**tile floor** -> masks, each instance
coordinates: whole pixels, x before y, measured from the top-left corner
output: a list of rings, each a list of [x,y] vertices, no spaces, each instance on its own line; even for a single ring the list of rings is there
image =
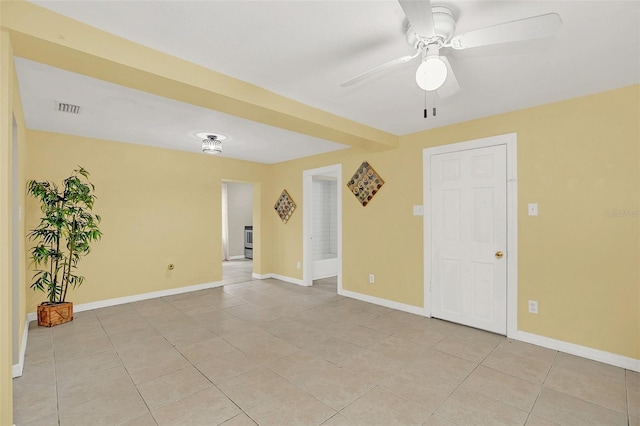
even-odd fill
[[[14,412],[16,425],[361,425],[640,425],[640,374],[435,319],[429,319],[346,298],[318,288],[306,288],[270,279],[232,284],[223,287],[78,313],[72,323],[48,329],[31,324],[23,376],[14,380]]]

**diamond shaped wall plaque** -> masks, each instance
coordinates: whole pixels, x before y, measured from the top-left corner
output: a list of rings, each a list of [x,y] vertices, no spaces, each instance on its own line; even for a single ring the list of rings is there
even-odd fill
[[[296,205],[288,193],[285,188],[282,192],[274,206],[276,212],[283,222],[283,223],[287,223],[295,209]]]
[[[351,191],[362,205],[365,206],[369,203],[385,182],[384,181],[369,164],[369,163],[365,161],[358,168],[350,180],[347,185]]]

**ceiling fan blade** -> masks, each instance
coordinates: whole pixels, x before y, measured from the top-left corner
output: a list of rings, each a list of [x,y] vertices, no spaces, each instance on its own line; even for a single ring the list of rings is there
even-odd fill
[[[421,52],[419,51],[412,55],[404,56],[385,63],[377,66],[366,71],[360,74],[341,83],[341,87],[347,87],[352,85],[370,76],[389,68],[406,63],[414,59],[419,56]]]
[[[464,49],[497,44],[550,37],[555,35],[562,23],[560,16],[555,13],[550,13],[519,20],[512,21],[485,28],[467,32],[456,36],[451,40],[450,45],[455,49]]]
[[[447,68],[447,77],[445,81],[441,87],[437,90],[438,98],[443,99],[452,96],[460,90],[460,87],[452,68],[447,58],[441,55],[440,58],[445,64]]]
[[[415,0],[398,0],[410,24],[413,31],[418,35],[422,37],[429,38],[435,36],[434,24],[431,3],[429,0],[423,0],[419,1]]]

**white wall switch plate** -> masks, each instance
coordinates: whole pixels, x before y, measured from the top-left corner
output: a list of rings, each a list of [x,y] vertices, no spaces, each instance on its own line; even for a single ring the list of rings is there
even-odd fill
[[[422,205],[417,205],[413,206],[413,215],[416,216],[423,216],[424,214],[424,209]]]
[[[531,216],[537,216],[538,214],[538,204],[536,203],[529,203],[528,206],[528,215]]]

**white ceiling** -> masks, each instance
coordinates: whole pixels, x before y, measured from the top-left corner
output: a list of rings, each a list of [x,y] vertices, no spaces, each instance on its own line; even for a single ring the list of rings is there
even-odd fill
[[[111,33],[251,83],[312,106],[393,134],[401,135],[505,112],[640,83],[640,1],[487,1],[451,1],[444,3],[453,10],[457,19],[457,33],[550,12],[559,13],[564,23],[555,38],[459,51],[448,49],[440,52],[448,56],[462,90],[444,101],[431,96],[429,103],[438,107],[438,117],[423,119],[424,92],[416,86],[414,75],[419,62],[405,64],[345,89],[339,83],[383,62],[413,53],[404,36],[405,17],[397,1],[113,1],[60,1],[33,1],[39,5]],[[272,163],[342,148],[345,146],[301,135],[104,82],[20,59],[17,66],[28,128],[153,145],[198,152],[200,143],[192,134],[199,130],[224,133],[231,138],[224,148],[226,157]],[[63,118],[52,109],[55,100],[82,105],[82,114]]]

